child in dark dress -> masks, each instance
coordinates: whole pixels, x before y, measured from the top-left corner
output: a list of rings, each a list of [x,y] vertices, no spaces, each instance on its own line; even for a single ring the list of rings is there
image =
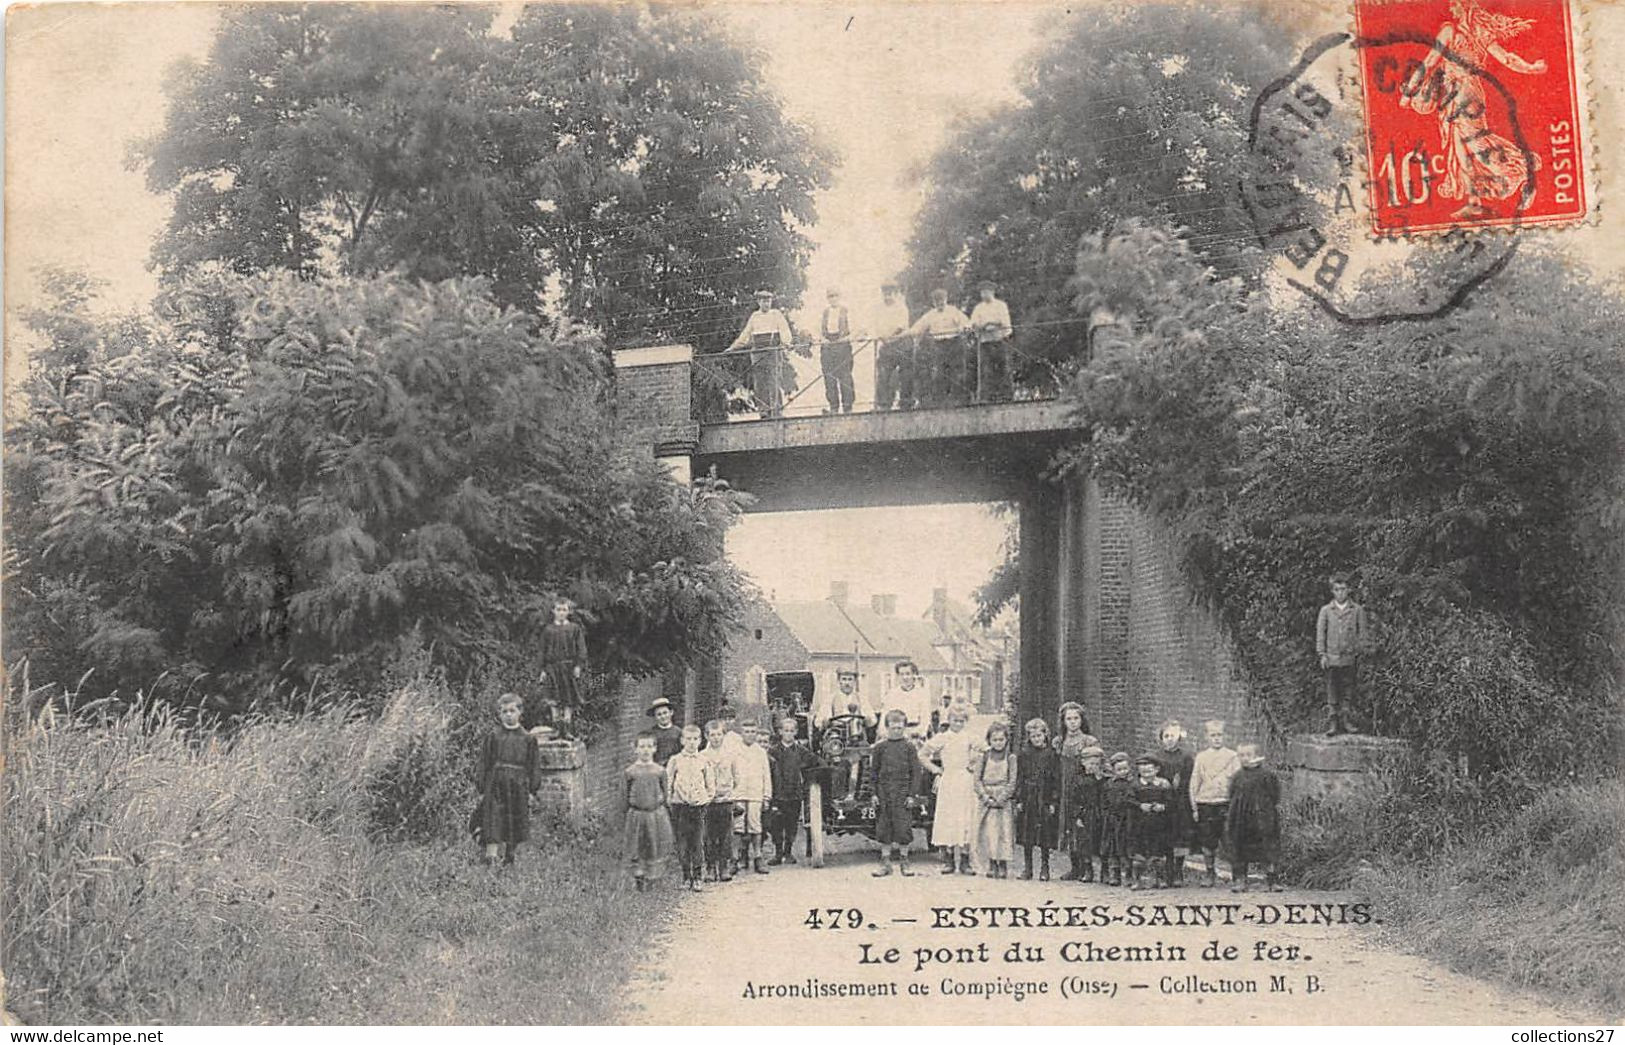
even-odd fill
[[[1231,779],[1225,833],[1231,850],[1234,892],[1249,891],[1248,873],[1250,864],[1259,863],[1265,866],[1267,889],[1273,892],[1281,891],[1275,879],[1275,866],[1279,855],[1280,827],[1279,809],[1280,789],[1278,778],[1264,766],[1264,757],[1255,744],[1243,744],[1236,749],[1242,766]]]
[[[1050,743],[1048,722],[1041,718],[1033,718],[1025,724],[1026,743],[1017,760],[1016,801],[1016,839],[1023,852],[1024,868],[1020,878],[1030,880],[1033,876],[1033,848],[1038,847],[1041,858],[1040,880],[1048,881],[1050,877],[1050,853],[1058,841],[1057,808],[1060,802],[1060,756]]]
[[[1094,859],[1101,850],[1103,822],[1103,809],[1105,781],[1102,776],[1103,750],[1097,746],[1089,746],[1080,753],[1081,771],[1074,779],[1068,806],[1074,821],[1074,837],[1082,863],[1080,882],[1095,882]],[[1103,862],[1101,869],[1101,882],[1107,881],[1106,869]]]
[[[1134,803],[1130,812],[1132,831],[1132,875],[1130,889],[1144,889],[1147,873],[1153,888],[1163,888],[1163,866],[1169,855],[1170,830],[1175,799],[1170,783],[1158,774],[1158,759],[1147,753],[1134,761],[1139,776],[1134,789]]]
[[[1100,846],[1102,881],[1115,887],[1124,884],[1125,872],[1130,871],[1131,851],[1131,814],[1135,804],[1135,784],[1131,777],[1131,761],[1127,752],[1115,752],[1109,761],[1111,776],[1102,787],[1100,830]],[[1109,866],[1110,879],[1105,880]]]
[[[497,700],[498,728],[488,734],[482,747],[477,771],[480,784],[480,800],[475,820],[479,838],[484,844],[483,862],[490,864],[501,849],[504,864],[514,864],[516,846],[529,838],[529,799],[538,787],[538,749],[533,739],[522,727],[523,699],[516,693],[504,693]]]
[[[1184,884],[1184,863],[1193,843],[1194,815],[1188,796],[1195,757],[1181,746],[1186,732],[1177,720],[1167,720],[1159,729],[1160,749],[1152,753],[1158,762],[1159,775],[1168,781],[1175,797],[1169,812],[1168,838],[1169,848],[1165,855],[1163,884],[1171,888]]]
[[[572,604],[563,598],[555,600],[553,608],[553,621],[542,628],[541,639],[542,684],[548,700],[553,704],[559,725],[568,726],[575,711],[583,705],[578,685],[584,674],[588,656],[584,628],[569,619]]]
[[[920,768],[916,748],[906,737],[907,715],[902,709],[892,709],[885,714],[886,738],[870,750],[870,767],[872,791],[877,800],[875,836],[880,845],[880,867],[872,873],[876,878],[892,874],[888,848],[895,851],[899,873],[904,876],[914,875],[908,860],[913,837],[912,800],[918,789]]]
[[[625,852],[631,865],[637,891],[644,891],[662,863],[671,853],[673,833],[669,817],[665,770],[654,761],[656,738],[651,734],[642,734],[635,741],[635,761],[625,769],[627,812],[625,826]]]

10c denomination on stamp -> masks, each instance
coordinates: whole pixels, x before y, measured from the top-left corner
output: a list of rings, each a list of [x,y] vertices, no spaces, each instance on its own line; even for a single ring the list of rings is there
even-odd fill
[[[1376,234],[1393,235],[1482,227],[1524,227],[1574,222],[1585,218],[1588,208],[1575,37],[1568,0],[1356,0],[1355,6],[1369,168],[1369,211]]]

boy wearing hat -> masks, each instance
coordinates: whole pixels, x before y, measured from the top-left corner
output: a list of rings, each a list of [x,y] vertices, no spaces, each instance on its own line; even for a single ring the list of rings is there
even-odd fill
[[[1006,402],[1013,397],[1009,352],[1009,342],[1013,329],[1007,304],[996,297],[996,285],[991,281],[985,280],[978,284],[979,299],[970,316],[970,324],[976,336],[976,402]]]
[[[1159,761],[1154,754],[1143,754],[1133,762],[1138,774],[1131,813],[1132,835],[1132,873],[1130,889],[1136,890],[1145,888],[1145,876],[1148,871],[1152,888],[1162,888],[1164,884],[1163,872],[1166,860],[1170,854],[1170,813],[1175,801],[1171,785],[1159,772]]]
[[[673,705],[669,699],[663,696],[653,701],[645,713],[656,721],[651,732],[655,739],[655,750],[654,761],[664,767],[673,755],[682,750],[683,729],[674,723]]]
[[[819,327],[820,351],[820,363],[826,399],[825,413],[851,413],[854,403],[853,358],[849,311],[842,302],[840,290],[830,289],[826,295],[827,304],[821,315]]]
[[[774,292],[764,287],[755,294],[757,307],[727,350],[731,352],[749,351],[750,355],[749,371],[751,388],[761,414],[765,418],[778,416],[782,410],[784,369],[787,365],[783,355],[785,347],[792,343],[793,338],[786,315],[774,306]]]
[[[916,404],[915,346],[908,334],[910,323],[908,308],[897,283],[887,283],[882,288],[883,303],[876,317],[875,332],[878,339],[876,358],[875,389],[876,410],[891,410],[894,404],[897,409],[912,409]]]

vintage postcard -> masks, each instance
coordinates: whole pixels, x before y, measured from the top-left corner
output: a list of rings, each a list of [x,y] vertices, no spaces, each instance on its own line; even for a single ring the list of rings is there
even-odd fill
[[[1512,1041],[1609,1041],[1625,1007],[1625,786],[1620,783],[1625,642],[1625,70],[1625,5],[1597,0],[603,3],[37,3],[6,15],[3,889],[0,1001],[12,1034],[107,1025],[144,1036],[202,1026],[862,1025],[1513,1026]]]

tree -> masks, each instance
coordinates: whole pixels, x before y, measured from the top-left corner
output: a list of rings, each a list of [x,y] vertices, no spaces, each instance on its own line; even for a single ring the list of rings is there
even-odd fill
[[[182,285],[169,299],[170,317],[120,354],[98,353],[69,381],[42,372],[29,388],[32,409],[7,435],[8,481],[29,484],[38,509],[8,522],[8,542],[19,556],[6,617],[7,658],[32,657],[38,674],[67,681],[95,668],[87,694],[151,692],[235,708],[290,681],[364,685],[394,655],[400,638],[414,633],[457,675],[528,662],[555,595],[571,596],[592,629],[595,668],[648,673],[719,650],[740,606],[743,580],[723,556],[723,534],[740,511],[736,497],[702,482],[691,489],[672,484],[656,466],[618,464],[607,375],[597,343],[578,334],[538,334],[525,314],[499,306],[478,280],[416,285],[392,278],[311,283],[280,275]]]
[[[1079,238],[1136,215],[1183,229],[1197,256],[1226,275],[1255,271],[1251,230],[1237,193],[1238,180],[1253,164],[1247,145],[1249,107],[1259,88],[1291,66],[1292,31],[1276,22],[1275,4],[1236,9],[1174,3],[1120,6],[1074,21],[1028,62],[1020,102],[959,128],[924,171],[928,196],[911,241],[907,283],[917,299],[933,284],[960,288],[985,277],[999,283],[1016,319],[1018,355],[1052,361],[1069,358],[1085,346],[1089,317],[1074,311],[1070,289]],[[1032,381],[1049,368],[1019,361]]]
[[[778,99],[766,88],[761,56],[732,43],[713,18],[669,6],[544,4],[528,7],[513,30],[515,90],[522,98],[546,98],[522,111],[526,137],[551,143],[534,183],[535,198],[545,201],[539,227],[544,249],[561,277],[568,314],[590,321],[617,343],[663,337],[709,347],[728,343],[758,286],[772,286],[792,305],[801,288],[811,244],[800,230],[814,221],[813,192],[828,185],[831,157],[805,128],[784,118]]]
[[[671,9],[546,5],[526,11],[510,39],[491,34],[491,9],[440,5],[409,9],[315,4],[227,10],[207,61],[174,72],[165,127],[135,152],[154,191],[173,193],[175,209],[153,258],[174,279],[216,260],[243,274],[283,268],[304,277],[397,270],[414,278],[485,277],[499,302],[540,314],[557,279],[565,315],[595,324],[619,344],[636,339],[711,337],[726,313],[729,323],[758,281],[772,281],[793,296],[809,245],[797,227],[812,220],[811,193],[827,180],[829,159],[759,86],[760,59],[736,47],[707,15]]]
[[[1618,686],[1624,618],[1615,584],[1624,563],[1625,362],[1617,348],[1625,312],[1619,292],[1563,258],[1527,254],[1456,312],[1432,322],[1346,329],[1317,313],[1268,315],[1254,290],[1214,278],[1193,249],[1172,233],[1132,221],[1081,245],[1073,287],[1080,315],[1107,308],[1119,321],[1098,338],[1093,358],[1073,365],[1065,391],[1091,426],[1090,439],[1064,454],[1062,468],[1087,473],[1171,523],[1181,545],[1187,575],[1225,619],[1252,681],[1254,697],[1282,730],[1314,725],[1319,704],[1312,626],[1330,572],[1352,570],[1380,630],[1377,654],[1367,678],[1377,729],[1413,740],[1419,750],[1458,755],[1512,798],[1532,783],[1593,766],[1619,743]]]

